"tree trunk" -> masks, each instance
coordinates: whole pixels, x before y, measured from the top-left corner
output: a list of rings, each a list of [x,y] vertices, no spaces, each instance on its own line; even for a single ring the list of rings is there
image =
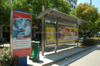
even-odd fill
[[[84,33],[85,31],[83,38],[83,40],[86,40],[86,30],[84,27]],[[85,27],[85,23],[84,26]]]

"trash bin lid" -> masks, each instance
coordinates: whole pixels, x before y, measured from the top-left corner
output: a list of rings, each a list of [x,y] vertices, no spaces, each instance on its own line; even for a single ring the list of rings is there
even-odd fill
[[[40,41],[32,41],[30,42],[36,43],[40,43]]]
[[[36,41],[33,43],[40,43],[40,41]]]

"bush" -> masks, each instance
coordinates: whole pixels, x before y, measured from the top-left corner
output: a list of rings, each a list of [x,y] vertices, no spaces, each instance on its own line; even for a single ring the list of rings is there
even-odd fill
[[[94,37],[96,38],[89,38],[95,40],[95,44],[96,44],[100,43],[100,38],[98,37]]]
[[[84,40],[80,42],[82,46],[90,46],[95,45],[95,40],[91,39],[88,39]]]
[[[16,64],[19,59],[18,57],[13,57],[11,51],[10,53],[10,49],[8,48],[3,48],[5,49],[0,49],[0,66],[16,66]]]
[[[82,46],[90,46],[100,43],[100,38],[96,37],[92,37],[94,38],[89,38],[85,40],[79,40],[79,42],[81,45]]]

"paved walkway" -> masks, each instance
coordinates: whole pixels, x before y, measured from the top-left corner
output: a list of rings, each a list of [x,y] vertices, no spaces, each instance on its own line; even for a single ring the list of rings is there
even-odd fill
[[[4,45],[4,47],[10,47],[10,42],[5,42],[3,43]],[[0,47],[3,46],[3,45],[0,45]]]
[[[88,48],[75,48],[72,46],[71,46],[67,48],[59,49],[58,48],[57,53],[54,53],[54,51],[48,52],[43,53],[46,55],[44,56],[42,56],[40,51],[40,57],[39,55],[40,59],[40,62],[34,62],[31,60],[29,60],[29,56],[27,56],[27,63],[28,65],[26,66],[49,66],[53,63],[62,59],[64,59],[71,56],[75,54],[83,51],[87,49]],[[5,42],[7,43],[4,43],[5,48],[6,47],[10,47],[10,43],[9,42]],[[69,45],[70,45],[70,44],[69,43]],[[0,44],[0,46],[1,46],[1,45]]]
[[[27,64],[28,63],[28,66],[50,66],[53,62],[61,60],[62,58],[66,58],[74,54],[82,51],[85,50],[86,48],[73,48],[71,47],[64,50],[64,51],[58,50],[58,52],[57,53],[51,52],[51,53],[53,53],[53,54],[45,55],[45,56],[43,56],[40,54],[40,60],[41,60],[41,62],[33,62],[32,60],[29,60],[29,56],[27,57],[28,58]],[[50,52],[49,53],[50,53]]]

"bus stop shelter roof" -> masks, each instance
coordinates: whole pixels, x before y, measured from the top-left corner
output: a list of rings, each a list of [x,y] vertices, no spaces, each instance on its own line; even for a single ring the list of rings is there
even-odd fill
[[[46,20],[56,21],[56,22],[70,24],[79,24],[77,25],[82,24],[87,22],[87,21],[74,17],[59,11],[49,8],[50,9],[47,9],[37,16],[36,19],[40,19],[44,18]]]

